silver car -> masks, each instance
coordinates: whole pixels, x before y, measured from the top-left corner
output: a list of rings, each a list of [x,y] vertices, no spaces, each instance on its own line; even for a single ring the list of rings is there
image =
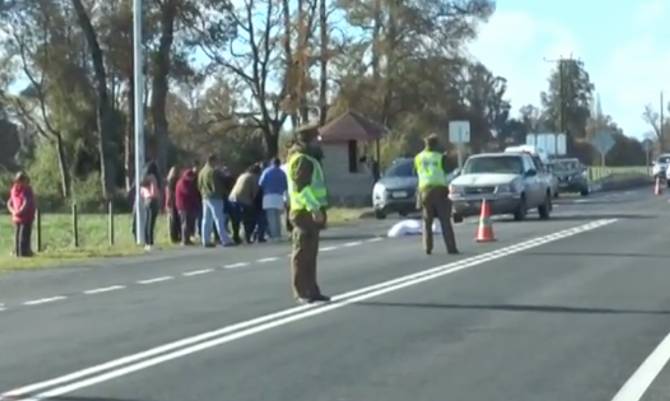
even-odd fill
[[[472,156],[467,160],[460,175],[451,182],[450,189],[450,198],[453,204],[453,211],[454,221],[459,222],[465,217],[480,214],[482,200],[486,199],[490,203],[493,214],[512,214],[517,222],[525,219],[528,210],[536,208],[541,219],[548,219],[552,210],[552,194],[551,185],[540,172],[543,166],[537,165],[533,157],[526,153],[493,153]]]

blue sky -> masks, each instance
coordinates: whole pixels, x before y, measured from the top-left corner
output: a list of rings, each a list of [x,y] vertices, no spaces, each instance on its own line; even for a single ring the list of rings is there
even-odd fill
[[[469,47],[470,53],[485,64],[495,73],[508,78],[508,97],[512,102],[515,112],[526,103],[540,104],[540,92],[547,89],[547,78],[553,65],[543,60],[572,56],[583,61],[600,96],[604,112],[611,115],[629,136],[641,137],[651,129],[640,119],[645,105],[650,104],[659,109],[659,91],[665,90],[666,100],[670,98],[670,8],[670,0],[498,0],[496,12],[487,24],[481,26],[479,37]]]

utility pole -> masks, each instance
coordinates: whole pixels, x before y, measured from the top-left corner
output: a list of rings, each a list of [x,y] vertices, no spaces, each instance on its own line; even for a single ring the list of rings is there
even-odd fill
[[[659,139],[661,151],[665,150],[664,149],[664,99],[664,95],[663,91],[661,91],[660,96],[660,119],[659,126],[660,124],[659,134]]]
[[[140,190],[145,161],[144,124],[144,106],[143,91],[144,93],[143,74],[142,41],[142,0],[133,0],[133,47],[134,69],[134,139],[135,145],[135,209],[136,231],[136,241],[138,245],[144,245],[144,214],[141,205],[141,195]]]

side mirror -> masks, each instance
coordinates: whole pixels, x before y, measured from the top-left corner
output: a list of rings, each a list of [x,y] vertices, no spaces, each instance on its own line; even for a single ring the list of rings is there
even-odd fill
[[[524,177],[533,177],[537,175],[537,171],[533,169],[529,169],[531,170],[526,171],[524,175],[526,176]]]
[[[461,174],[461,170],[462,169],[458,168],[454,170],[452,174],[453,177],[457,177]]]

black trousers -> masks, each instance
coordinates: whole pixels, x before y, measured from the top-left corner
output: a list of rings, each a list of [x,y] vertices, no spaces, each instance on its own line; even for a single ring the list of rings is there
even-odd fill
[[[158,201],[153,201],[145,205],[145,215],[146,219],[145,223],[144,232],[145,244],[150,246],[154,245],[155,241],[154,236],[156,223],[159,212],[159,206]]]
[[[29,257],[33,255],[31,248],[32,228],[32,222],[25,224],[15,224],[14,250],[16,257]]]
[[[195,234],[195,230],[196,218],[195,213],[188,211],[183,210],[179,212],[179,218],[181,225],[181,240],[182,244],[191,244],[191,237]]]
[[[182,227],[180,214],[176,208],[171,208],[173,209],[168,211],[168,225],[169,231],[170,241],[174,244],[178,243],[182,238]]]

